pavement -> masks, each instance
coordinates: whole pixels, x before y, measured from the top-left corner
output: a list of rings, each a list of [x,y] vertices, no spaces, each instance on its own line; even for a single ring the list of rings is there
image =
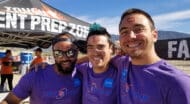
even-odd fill
[[[13,87],[15,87],[18,82],[22,76],[22,75],[18,73],[14,73],[13,80]],[[6,97],[9,92],[10,91],[6,91],[4,92],[0,92],[0,102]],[[29,104],[29,98],[26,99],[19,104]],[[8,87],[8,85],[6,85],[7,87]],[[7,88],[7,89],[8,89],[8,88]]]

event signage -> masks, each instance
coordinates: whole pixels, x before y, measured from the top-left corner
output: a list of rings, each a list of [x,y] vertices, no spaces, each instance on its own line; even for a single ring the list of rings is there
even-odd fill
[[[190,44],[190,39],[173,39],[171,40],[158,40],[158,42],[156,44],[156,50],[160,57],[164,58],[165,59],[175,59],[186,60],[190,60],[190,48],[189,50]]]
[[[70,21],[59,14],[50,10],[51,9],[44,11],[46,10],[41,10],[37,8],[24,8],[14,7],[4,6],[4,9],[0,11],[0,29],[6,29],[4,30],[10,29],[10,30],[29,31],[36,31],[43,32],[60,33],[64,31],[65,31],[69,32],[73,34],[77,37],[82,38],[86,38],[87,35],[90,27],[79,24],[73,23],[75,22]]]

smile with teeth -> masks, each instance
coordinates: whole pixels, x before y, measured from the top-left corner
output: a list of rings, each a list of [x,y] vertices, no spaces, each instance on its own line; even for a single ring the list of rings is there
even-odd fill
[[[98,61],[102,59],[98,57],[94,57],[93,60]]]
[[[62,62],[63,65],[70,65],[70,62]]]
[[[132,44],[127,44],[127,47],[132,48],[136,48],[141,46],[141,43],[134,43]]]

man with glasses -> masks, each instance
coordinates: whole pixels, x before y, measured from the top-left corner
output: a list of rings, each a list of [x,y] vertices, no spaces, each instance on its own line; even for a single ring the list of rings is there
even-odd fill
[[[15,88],[9,94],[4,100],[1,104],[19,104],[19,102],[28,97],[30,97],[30,104],[81,104],[81,77],[79,73],[78,72],[74,74],[74,70],[75,64],[77,60],[78,52],[77,46],[72,43],[76,43],[76,41],[73,36],[69,33],[65,32],[58,35],[54,37],[52,41],[52,45],[53,55],[55,60],[55,64],[46,66],[45,69],[41,69],[36,71],[33,70],[29,73],[23,76]]]

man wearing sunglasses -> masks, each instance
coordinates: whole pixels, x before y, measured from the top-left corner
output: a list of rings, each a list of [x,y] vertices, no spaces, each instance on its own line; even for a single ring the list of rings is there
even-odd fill
[[[58,35],[53,38],[52,43],[52,47],[53,55],[55,60],[55,64],[46,66],[45,69],[41,69],[36,71],[32,71],[21,78],[21,79],[15,88],[9,94],[1,104],[19,104],[19,102],[28,97],[30,97],[30,104],[81,104],[81,81],[79,73],[74,74],[74,70],[75,64],[77,60],[78,52],[77,46],[72,43],[76,43],[76,41],[73,36],[69,33],[65,32]]]

